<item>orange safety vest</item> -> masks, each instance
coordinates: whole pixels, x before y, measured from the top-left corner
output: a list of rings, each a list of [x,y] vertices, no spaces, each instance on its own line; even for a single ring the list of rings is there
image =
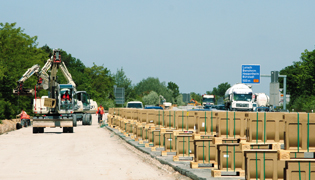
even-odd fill
[[[69,94],[63,94],[62,97],[62,99],[69,100],[70,100],[70,98]]]
[[[29,117],[25,111],[22,111],[21,114],[21,119],[29,119]]]
[[[104,108],[102,107],[98,107],[98,109],[96,113],[99,114],[103,115],[104,113]]]

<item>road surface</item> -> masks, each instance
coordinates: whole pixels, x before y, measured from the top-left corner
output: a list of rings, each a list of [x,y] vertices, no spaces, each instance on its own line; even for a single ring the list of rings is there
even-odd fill
[[[179,174],[169,167],[164,165],[137,150],[125,142],[108,130],[98,126],[96,116],[93,116],[93,122],[92,126],[83,126],[78,121],[78,127],[74,127],[74,133],[62,133],[62,128],[45,128],[45,134],[32,134],[32,127],[25,128],[0,135],[0,179],[73,179],[77,180],[84,179],[140,179],[154,179],[158,180],[163,179],[190,179]]]

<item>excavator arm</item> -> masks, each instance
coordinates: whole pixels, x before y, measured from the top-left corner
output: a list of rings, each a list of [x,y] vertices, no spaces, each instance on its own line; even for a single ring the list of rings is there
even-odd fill
[[[37,64],[35,65],[34,65],[25,72],[21,78],[17,81],[17,85],[15,89],[13,89],[13,94],[18,95],[32,95],[36,92],[35,91],[34,89],[24,89],[24,82],[28,79],[34,74],[36,73],[37,74],[40,68],[41,67]]]
[[[35,91],[34,89],[24,89],[24,82],[28,79],[34,74],[36,74],[38,78],[37,85],[37,87],[48,90],[52,93],[57,85],[57,81],[56,83],[57,77],[56,78],[57,72],[59,67],[60,68],[62,72],[68,83],[69,84],[71,84],[76,89],[76,85],[73,80],[72,77],[64,63],[61,60],[60,50],[54,49],[53,54],[51,58],[47,60],[46,64],[44,65],[42,69],[39,68],[41,67],[37,64],[28,69],[23,75],[17,82],[17,87],[13,90],[13,94],[18,95],[34,95]],[[48,70],[51,70],[51,74],[50,77],[47,73]]]
[[[76,85],[72,78],[72,77],[64,63],[63,61],[60,65],[60,68],[65,78],[67,79],[67,83],[70,84],[76,89]]]

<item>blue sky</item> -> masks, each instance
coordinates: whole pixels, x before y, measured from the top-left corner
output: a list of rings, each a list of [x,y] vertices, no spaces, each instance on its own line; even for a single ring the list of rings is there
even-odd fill
[[[292,65],[293,61],[299,61],[300,55],[306,49],[313,51],[315,35],[314,11],[315,1],[307,0],[219,0],[190,1],[180,0],[163,0],[157,1],[145,0],[141,1],[73,0],[60,1],[34,0],[27,1],[21,0],[0,0],[0,22],[16,22],[18,27],[22,27],[29,36],[38,36],[39,46],[47,45],[53,48],[61,48],[82,61],[86,66],[103,65],[114,73],[122,66],[126,74],[135,84],[148,77],[158,77],[160,81],[175,82],[179,87],[182,93],[194,92],[203,93],[224,82],[228,82],[232,85],[241,81],[241,64],[261,64],[261,74],[268,74],[274,70],[280,70],[287,66]],[[261,78],[261,85],[253,85],[253,91],[269,93],[270,78]]]

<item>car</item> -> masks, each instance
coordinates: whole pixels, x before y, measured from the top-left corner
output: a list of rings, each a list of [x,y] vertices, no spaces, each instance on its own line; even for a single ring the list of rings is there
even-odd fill
[[[131,101],[127,103],[126,108],[136,108],[143,109],[143,105],[141,101]]]
[[[214,107],[218,110],[226,110],[226,109],[225,105],[217,105]]]
[[[270,112],[270,111],[269,107],[256,107],[255,112]]]
[[[143,109],[157,109],[162,110],[164,109],[160,106],[147,106]]]

